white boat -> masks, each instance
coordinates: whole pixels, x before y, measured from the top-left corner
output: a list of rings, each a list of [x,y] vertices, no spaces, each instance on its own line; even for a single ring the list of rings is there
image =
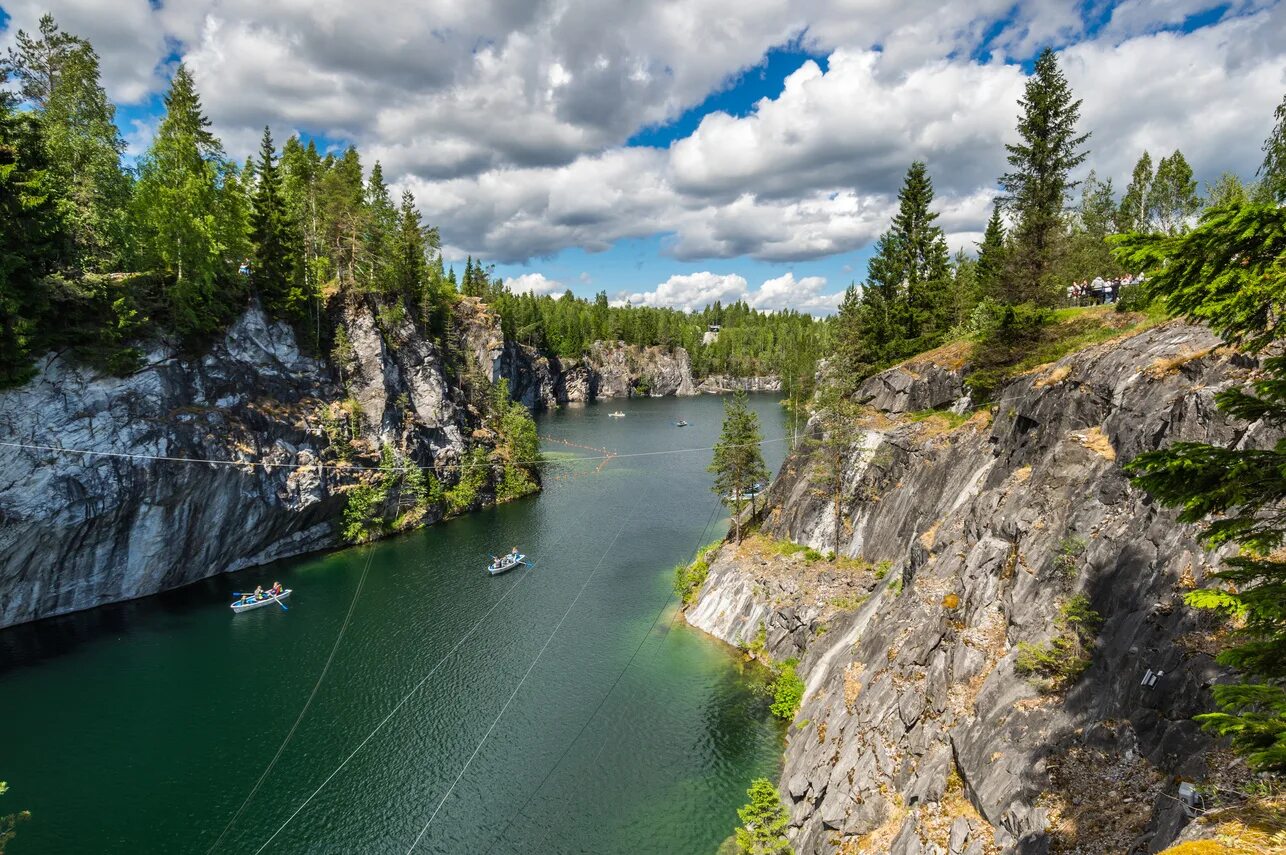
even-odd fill
[[[495,559],[491,564],[487,565],[487,572],[491,575],[499,575],[525,562],[525,554],[516,554],[510,553]]]
[[[620,411],[616,411],[608,414],[610,418],[624,418],[625,414]]]
[[[686,427],[689,423],[685,420],[680,420],[675,423],[675,427]]]
[[[279,594],[275,595],[267,595],[262,599],[257,600],[253,599],[244,603],[242,599],[235,600],[231,605],[232,610],[236,613],[252,610],[268,605],[273,605],[278,604],[278,601],[288,598],[293,589],[285,589]]]

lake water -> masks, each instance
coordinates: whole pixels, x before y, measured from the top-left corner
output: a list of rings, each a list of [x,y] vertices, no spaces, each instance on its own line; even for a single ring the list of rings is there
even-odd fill
[[[538,419],[546,452],[591,457],[602,447],[623,456],[550,467],[543,494],[376,544],[217,577],[177,591],[0,632],[0,777],[11,784],[0,811],[31,810],[8,854],[206,852],[245,799],[312,692],[367,564],[369,572],[329,671],[290,744],[216,851],[292,853],[407,852],[458,853],[711,853],[732,830],[751,778],[777,772],[784,734],[744,676],[736,652],[675,620],[670,569],[726,530],[727,520],[710,489],[709,452],[652,454],[712,445],[720,427],[721,398],[618,400],[560,410]],[[229,594],[275,580],[295,590],[286,613],[275,606],[233,616]],[[492,579],[482,571],[488,555],[518,544],[537,564]],[[774,396],[751,396],[769,439],[785,435],[785,417]],[[787,444],[770,441],[764,455],[775,472]]]

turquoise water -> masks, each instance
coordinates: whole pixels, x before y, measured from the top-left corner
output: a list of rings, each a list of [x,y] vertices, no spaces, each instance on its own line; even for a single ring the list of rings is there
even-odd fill
[[[272,757],[313,689],[369,561],[369,571],[343,642],[294,738],[217,851],[277,853],[405,852],[421,833],[416,853],[710,853],[729,834],[750,779],[777,772],[783,734],[747,681],[734,651],[675,620],[670,569],[727,528],[705,472],[710,453],[651,454],[712,444],[719,430],[720,398],[628,400],[563,410],[540,417],[547,452],[595,456],[585,446],[609,449],[621,457],[552,466],[544,494],[387,541],[224,576],[155,597],[0,631],[0,777],[11,784],[0,811],[31,810],[8,853],[207,852]],[[232,592],[277,580],[294,589],[288,612],[268,607],[234,617],[226,606]],[[487,554],[518,544],[537,564],[492,579],[482,571]],[[774,397],[751,397],[769,439],[785,434],[784,417]],[[310,797],[386,716],[388,722],[309,801]],[[765,457],[775,470],[786,448],[781,442],[765,445]]]

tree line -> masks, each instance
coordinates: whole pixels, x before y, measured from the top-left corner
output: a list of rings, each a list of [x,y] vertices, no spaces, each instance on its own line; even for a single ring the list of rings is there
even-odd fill
[[[1045,322],[1071,282],[1141,272],[1124,269],[1109,240],[1113,235],[1139,233],[1175,236],[1188,231],[1199,211],[1271,197],[1267,181],[1247,186],[1231,172],[1220,176],[1201,198],[1192,169],[1178,149],[1155,163],[1146,151],[1135,164],[1129,184],[1118,200],[1111,178],[1102,181],[1093,169],[1082,182],[1071,177],[1087,160],[1090,134],[1078,130],[1081,101],[1075,97],[1050,48],[1037,58],[1019,104],[1018,142],[1006,145],[1008,170],[997,181],[1000,191],[974,257],[959,252],[951,258],[933,206],[934,193],[927,163],[918,161],[910,165],[898,196],[898,209],[888,230],[878,240],[863,283],[847,289],[833,331],[839,376],[855,382],[899,361],[991,323],[995,318]]]

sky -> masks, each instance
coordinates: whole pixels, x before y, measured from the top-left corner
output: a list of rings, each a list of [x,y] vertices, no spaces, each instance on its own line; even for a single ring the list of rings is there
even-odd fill
[[[937,193],[936,208],[952,249],[973,250],[989,215],[1031,60],[1047,45],[1054,50],[1082,105],[1081,129],[1092,133],[1086,165],[1121,190],[1138,155],[1182,150],[1203,183],[1227,170],[1252,179],[1286,84],[1286,13],[1280,0],[1082,0],[648,0],[0,0],[0,51],[50,10],[64,29],[92,40],[132,155],[146,150],[169,74],[183,60],[195,75],[207,112],[230,154],[242,159],[255,151],[265,124],[280,142],[294,132],[336,149],[355,143],[367,167],[379,159],[391,184],[413,191],[427,221],[439,227],[448,260],[482,257],[515,289],[608,296],[638,304],[690,307],[742,298],[761,308],[831,312],[848,283],[862,280],[873,242],[888,226],[902,177],[912,160],[925,160]]]

